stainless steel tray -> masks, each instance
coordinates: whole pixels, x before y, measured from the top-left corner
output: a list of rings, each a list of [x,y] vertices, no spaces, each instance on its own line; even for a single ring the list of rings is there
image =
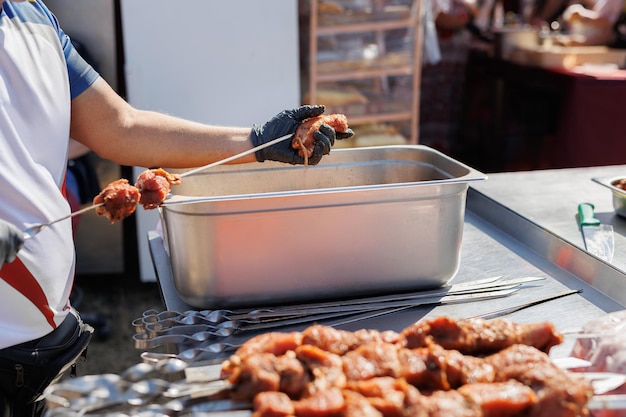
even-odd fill
[[[161,211],[176,289],[185,301],[198,308],[208,308],[304,301],[324,298],[406,290],[440,286],[455,276],[459,266],[467,190],[470,182],[486,179],[485,175],[429,147],[418,145],[336,149],[317,166],[307,167],[268,163],[224,166],[212,171],[186,177],[183,184],[173,189],[175,204],[166,204]]]
[[[615,212],[620,216],[626,218],[626,190],[620,188],[613,185],[616,181],[626,178],[626,175],[617,176],[598,178],[596,177],[592,178],[593,181],[611,190],[612,197],[612,201]]]

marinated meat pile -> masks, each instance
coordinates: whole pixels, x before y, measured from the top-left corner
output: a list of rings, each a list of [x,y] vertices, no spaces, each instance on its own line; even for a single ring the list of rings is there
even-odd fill
[[[172,185],[178,185],[182,183],[182,180],[180,176],[176,174],[171,174],[161,168],[143,171],[138,177],[135,185],[139,190],[141,194],[139,203],[146,209],[153,209],[159,207],[165,198],[169,193]]]
[[[623,190],[626,190],[626,178],[622,178],[612,182],[612,185]]]
[[[560,369],[550,359],[546,352],[563,339],[549,323],[517,324],[504,320],[487,321],[480,319],[454,321],[448,318],[438,318],[417,323],[399,333],[366,330],[348,332],[321,325],[313,325],[301,332],[269,333],[252,338],[235,352],[222,366],[222,376],[233,382],[232,398],[252,402],[255,416],[411,416],[426,417],[443,416],[502,417],[506,416],[573,417],[589,415],[585,405],[593,395],[593,389],[583,377]]]
[[[161,205],[161,204],[170,191],[170,186],[182,183],[181,177],[176,174],[171,174],[161,168],[145,170],[139,175],[135,185],[130,185],[127,179],[119,179],[107,185],[93,200],[94,205],[104,203],[104,205],[96,208],[96,214],[105,216],[113,223],[120,221],[134,213],[136,209],[137,204],[141,204],[145,209],[154,209]]]
[[[323,115],[310,118],[303,121],[298,127],[292,140],[292,147],[298,150],[299,155],[305,158],[305,165],[308,165],[308,159],[313,154],[314,146],[314,133],[319,130],[320,126],[325,123],[331,127],[337,132],[347,132],[348,128],[348,124],[347,117],[342,114],[332,114],[330,115]]]
[[[104,203],[104,205],[96,208],[96,213],[106,217],[112,223],[119,221],[134,213],[140,198],[140,194],[138,189],[132,185],[125,179],[119,179],[106,186],[93,200],[94,205]]]

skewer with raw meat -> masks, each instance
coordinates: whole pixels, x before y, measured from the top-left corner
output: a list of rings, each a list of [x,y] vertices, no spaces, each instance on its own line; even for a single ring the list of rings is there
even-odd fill
[[[530,346],[515,345],[485,358],[462,354],[455,350],[445,349],[437,345],[421,348],[410,349],[394,344],[382,342],[371,342],[341,355],[329,352],[312,345],[304,344],[283,355],[275,355],[267,352],[249,355],[240,361],[229,377],[229,381],[234,384],[234,394],[238,399],[251,400],[257,394],[266,390],[286,392],[293,398],[306,397],[318,391],[333,388],[345,388],[351,383],[383,377],[399,378],[422,390],[428,391],[457,389],[471,383],[488,383],[509,380],[513,372],[523,372],[513,366],[505,373],[507,363],[519,364],[513,362],[515,353],[526,363],[541,364],[543,371],[561,372],[550,360],[546,354]],[[290,387],[288,392],[280,387]]]
[[[139,203],[146,209],[153,209],[159,207],[170,191],[172,185],[178,185],[182,183],[182,179],[179,175],[169,173],[161,168],[156,169],[150,169],[142,172],[138,177],[135,186],[139,189],[141,196]]]
[[[424,347],[435,344],[448,349],[454,349],[466,354],[486,354],[497,351],[514,344],[524,344],[533,346],[547,353],[551,347],[561,343],[564,337],[548,322],[521,324],[504,319],[485,320],[480,318],[463,320],[455,320],[444,316],[420,321],[406,328],[400,333],[392,331],[361,330],[354,332],[339,330],[329,326],[313,325],[300,332],[283,333],[279,332],[262,334],[252,338],[235,352],[231,359],[244,357],[255,352],[270,352],[278,355],[304,344],[314,345],[330,352],[342,355],[349,351],[369,342],[381,342],[396,343],[408,348]],[[223,371],[227,372],[228,364]]]
[[[153,209],[158,207],[169,193],[171,185],[177,185],[182,182],[181,177],[176,174],[171,174],[161,168],[144,170],[139,176],[135,185],[130,184],[127,179],[120,179],[112,182],[105,187],[93,200],[93,205],[104,204],[96,209],[96,214],[106,216],[113,223],[120,221],[134,213],[136,209],[137,204],[141,204],[145,209]]]
[[[489,322],[479,319],[456,321],[448,318],[436,318],[408,327],[399,333],[364,330],[353,333],[315,324],[301,332],[263,334],[251,339],[223,364],[222,373],[233,385],[233,398],[254,403],[254,417],[275,415],[366,416],[420,416],[427,417],[450,416],[502,417],[506,416],[575,417],[587,415],[586,405],[593,394],[593,388],[583,377],[558,368],[545,353],[562,338],[551,325],[544,323],[518,325],[501,318]],[[476,356],[443,346],[439,342],[473,352]]]
[[[463,320],[456,320],[446,317],[438,317],[433,319],[419,321],[403,330],[400,336],[400,343],[409,348],[427,346],[431,344],[438,344],[447,349],[454,349],[466,354],[476,355],[493,353],[515,344],[523,344],[532,346],[548,353],[551,348],[562,343],[563,337],[550,322],[524,324],[516,323],[505,319],[487,320],[479,318]]]
[[[411,350],[397,347],[395,354],[391,344],[377,352],[373,346],[363,351],[352,350],[343,357],[304,344],[293,354],[277,357],[268,353],[247,357],[245,371],[241,375],[243,384],[236,382],[235,399],[253,402],[256,416],[275,415],[276,407],[285,410],[294,409],[285,415],[303,416],[310,415],[333,416],[352,415],[350,410],[363,408],[362,395],[376,412],[368,409],[365,415],[388,416],[464,416],[487,417],[495,416],[578,417],[587,415],[586,404],[593,395],[593,389],[583,376],[570,373],[557,367],[545,353],[527,345],[515,345],[482,359],[453,352],[424,365],[419,358],[425,348]],[[479,378],[459,378],[453,383],[454,376],[459,370],[469,375],[473,373]],[[481,367],[491,372],[475,372]],[[414,371],[413,377],[422,374],[419,378],[408,379]],[[361,357],[346,360],[348,355]],[[465,362],[464,371],[458,366]],[[403,362],[399,359],[403,356],[408,360]]]
[[[308,165],[308,160],[313,154],[315,142],[314,137],[315,132],[319,130],[322,124],[326,124],[333,128],[336,132],[343,133],[347,133],[349,130],[347,118],[344,114],[332,114],[330,115],[321,115],[304,120],[298,127],[292,140],[292,147],[298,150],[299,155],[303,157],[305,161],[305,165]]]
[[[96,209],[96,213],[106,217],[112,223],[120,221],[135,212],[136,207],[140,199],[140,194],[139,190],[125,179],[119,179],[107,185],[93,200],[93,205],[104,204]]]

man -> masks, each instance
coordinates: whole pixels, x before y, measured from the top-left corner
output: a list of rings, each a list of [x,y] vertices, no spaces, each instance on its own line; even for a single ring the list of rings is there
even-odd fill
[[[590,45],[611,45],[615,40],[616,34],[614,26],[620,16],[622,10],[623,0],[546,0],[537,3],[531,17],[531,22],[538,27],[545,23],[550,24],[554,21],[560,20],[566,33],[558,35],[555,39],[556,43],[567,46]]]
[[[568,45],[611,45],[615,40],[615,35],[614,26],[621,13],[623,0],[585,0],[577,4],[573,4],[567,7],[562,16],[568,33],[565,37],[565,41],[560,43]]]
[[[36,400],[47,384],[77,358],[88,344],[91,330],[69,306],[69,297],[73,282],[75,256],[70,221],[56,223],[25,242],[20,232],[30,224],[42,223],[65,216],[70,212],[63,188],[70,136],[96,153],[121,165],[180,168],[203,166],[249,149],[295,131],[300,122],[325,111],[322,106],[304,106],[294,110],[282,112],[265,124],[251,128],[211,126],[131,107],[80,57],[52,14],[40,0],[0,1],[0,255],[0,416],[29,416],[42,414],[42,404]],[[287,140],[235,161],[244,162],[271,160],[300,165],[304,162]],[[336,138],[350,137],[352,132],[340,135],[324,124],[315,135],[315,149],[308,162],[315,165],[329,152]]]

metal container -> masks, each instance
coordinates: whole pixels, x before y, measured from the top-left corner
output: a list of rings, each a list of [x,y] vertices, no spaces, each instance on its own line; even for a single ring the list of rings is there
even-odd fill
[[[316,166],[304,167],[269,162],[223,166],[186,177],[182,184],[172,189],[173,200],[189,204],[165,204],[161,210],[164,234],[176,288],[182,299],[197,308],[214,308],[299,302],[441,286],[455,276],[459,266],[468,182],[486,179],[485,175],[431,148],[420,145],[335,149]]]
[[[626,177],[611,177],[609,178],[592,178],[592,180],[610,189],[612,194],[612,201],[614,209],[617,215],[626,218],[626,190],[623,189],[616,186],[619,182],[624,181]]]

